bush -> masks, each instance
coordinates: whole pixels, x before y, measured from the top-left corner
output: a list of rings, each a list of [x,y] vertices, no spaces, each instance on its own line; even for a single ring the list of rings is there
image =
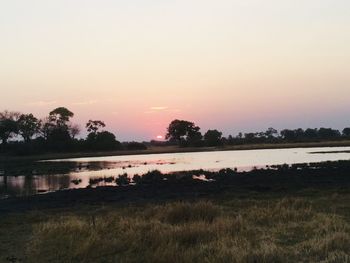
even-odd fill
[[[129,179],[127,174],[122,174],[124,175],[119,175],[117,179],[116,177],[116,180],[115,180],[118,186],[125,186],[130,184],[130,177]]]
[[[156,170],[155,170],[153,171],[148,172],[141,177],[141,183],[151,184],[152,183],[158,183],[164,180],[164,176],[160,171]]]

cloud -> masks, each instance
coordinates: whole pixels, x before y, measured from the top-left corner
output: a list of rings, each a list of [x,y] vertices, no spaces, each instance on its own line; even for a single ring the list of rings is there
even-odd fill
[[[53,105],[58,103],[56,102],[58,101],[34,101],[36,102],[31,102],[27,103],[27,105],[32,106],[36,106],[40,107]]]
[[[151,114],[163,112],[172,113],[178,113],[182,111],[181,109],[174,108],[174,109],[164,106],[158,106],[154,107],[150,107],[149,110],[144,111],[144,114]]]
[[[76,102],[72,103],[72,105],[82,106],[87,105],[92,105],[98,103],[98,101],[96,100],[88,100],[84,101]]]
[[[155,111],[159,111],[168,109],[168,107],[164,106],[153,106],[155,107],[151,107],[150,110]]]

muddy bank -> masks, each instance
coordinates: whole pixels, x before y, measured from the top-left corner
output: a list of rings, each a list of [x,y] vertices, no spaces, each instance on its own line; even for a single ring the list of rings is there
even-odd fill
[[[220,198],[226,194],[252,197],[256,194],[268,194],[291,195],[307,189],[313,191],[325,191],[332,189],[343,192],[349,192],[350,186],[350,161],[341,161],[307,165],[279,166],[254,170],[250,172],[239,172],[229,169],[224,169],[218,172],[200,171],[185,172],[164,175],[159,172],[151,172],[140,180],[137,185],[129,185],[113,187],[102,187],[60,191],[52,193],[23,197],[16,197],[0,200],[0,213],[17,212],[32,210],[73,207],[78,205],[125,204],[152,202],[160,202],[168,200],[191,200],[199,197]],[[193,175],[203,175],[207,181],[194,179]]]

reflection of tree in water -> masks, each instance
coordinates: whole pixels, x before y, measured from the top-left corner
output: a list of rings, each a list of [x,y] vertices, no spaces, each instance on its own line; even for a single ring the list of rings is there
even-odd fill
[[[5,175],[10,176],[38,175],[57,174],[67,174],[72,171],[79,169],[78,163],[74,162],[24,162],[16,165],[12,163],[7,165],[0,165],[0,172],[2,168]]]
[[[7,177],[5,174],[3,177],[3,184],[6,191],[7,188]]]
[[[44,185],[45,183],[47,189],[50,191],[60,190],[61,189],[65,189],[69,188],[71,179],[69,175],[63,174],[61,175],[48,175],[44,176],[45,180],[45,181],[41,187],[45,186]]]
[[[26,176],[25,178],[25,182],[23,188],[22,193],[26,195],[35,194],[39,192],[54,191],[68,188],[70,183],[70,176],[68,175],[43,175],[39,176]]]
[[[36,192],[35,183],[35,178],[34,180],[33,176],[24,176],[24,181],[23,186],[21,190],[21,194],[24,195],[30,195],[35,193]]]
[[[106,169],[119,168],[117,167],[127,166],[130,162],[122,161],[115,162],[107,161],[78,162],[60,161],[46,161],[44,162],[26,162],[15,164],[16,163],[6,164],[0,164],[0,176],[2,175],[1,172],[3,169],[4,175],[11,176],[19,176],[42,175],[54,175],[69,174],[70,172],[85,171],[91,171]]]
[[[70,175],[46,175],[36,176],[28,175],[26,176],[9,176],[11,177],[6,176],[0,177],[0,195],[8,195],[13,196],[22,195],[31,195],[36,194],[39,192],[54,191],[62,189],[67,189],[70,185]]]
[[[1,164],[5,171],[0,176],[0,196],[8,195],[12,196],[25,195],[32,195],[40,192],[53,191],[70,188],[72,178],[69,174],[73,171],[87,171],[111,168],[114,164],[107,162],[51,162],[42,162],[39,163],[27,162],[16,165],[12,164],[13,165]]]
[[[17,165],[6,165],[4,173],[0,175],[0,195],[8,195],[12,196],[19,195],[23,196],[36,194],[41,192],[52,191],[56,191],[62,189],[68,189],[75,185],[71,182],[74,179],[82,179],[79,183],[79,187],[86,187],[89,183],[87,178],[83,179],[82,174],[84,178],[84,172],[104,170],[118,168],[125,168],[139,165],[142,163],[126,161],[103,161],[81,162],[45,162],[35,163],[31,162],[21,163]]]
[[[5,175],[1,176],[0,177],[0,195],[5,194],[6,194],[7,188],[7,176]]]
[[[3,195],[8,195],[13,196],[21,194],[23,187],[22,183],[23,181],[23,177],[13,177],[5,175],[4,175],[0,181],[0,194]]]

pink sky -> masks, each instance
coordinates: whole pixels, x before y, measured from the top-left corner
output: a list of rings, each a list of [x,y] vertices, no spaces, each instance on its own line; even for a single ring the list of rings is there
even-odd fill
[[[350,97],[350,33],[349,1],[314,0],[306,1],[249,0],[245,1],[226,0],[212,1],[207,0],[151,1],[146,4],[140,0],[122,1],[101,0],[53,1],[36,0],[32,1],[10,0],[0,4],[0,58],[0,104],[2,109],[31,112],[42,118],[55,107],[66,106],[76,114],[74,121],[82,125],[89,119],[100,119],[106,121],[109,130],[114,131],[120,140],[148,140],[164,134],[167,125],[175,118],[187,119],[195,122],[205,130],[212,127],[223,130],[225,134],[262,130],[269,127],[284,128],[331,126],[335,128],[350,126],[350,109],[347,102]]]

